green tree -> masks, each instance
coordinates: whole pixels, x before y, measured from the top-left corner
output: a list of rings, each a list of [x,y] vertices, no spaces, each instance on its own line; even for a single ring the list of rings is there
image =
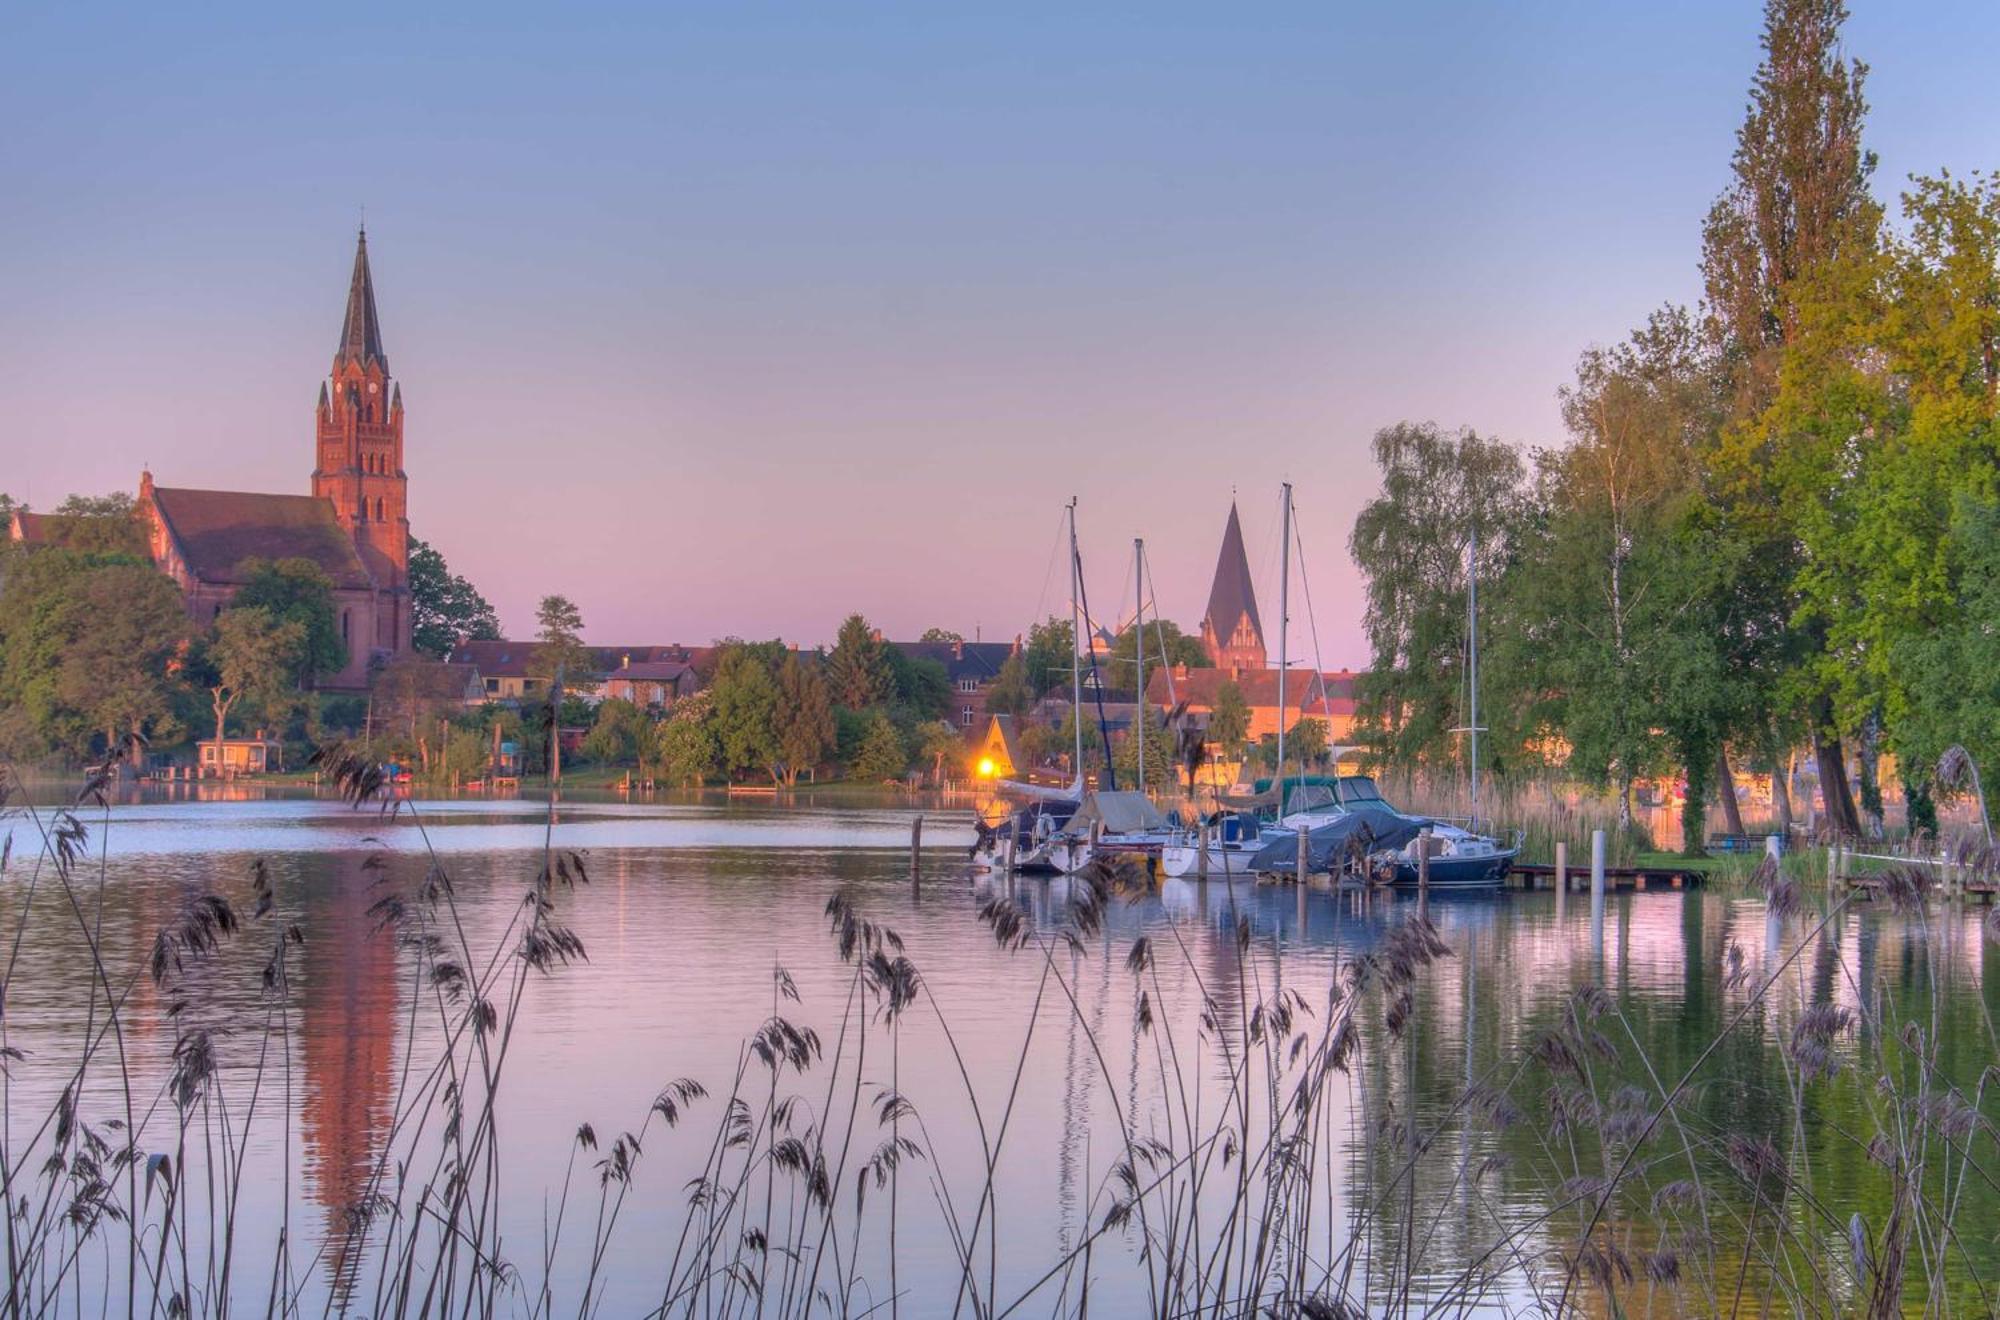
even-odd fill
[[[795,784],[800,772],[820,765],[834,745],[835,724],[826,684],[819,674],[819,665],[803,663],[796,652],[788,652],[778,671],[778,705],[775,717],[781,781],[788,787]]]
[[[1075,650],[1073,625],[1071,619],[1052,617],[1031,627],[1024,653],[1025,678],[1037,700],[1057,687],[1071,685]]]
[[[1145,671],[1148,676],[1164,666],[1183,665],[1191,669],[1212,667],[1209,657],[1198,636],[1190,636],[1168,619],[1147,619],[1143,626]],[[1116,636],[1108,655],[1099,662],[1110,685],[1120,689],[1131,689],[1137,680],[1138,670],[1135,654],[1139,639],[1139,631],[1129,625]]]
[[[560,731],[567,715],[565,695],[595,683],[597,676],[595,658],[579,637],[584,623],[579,609],[563,595],[544,596],[537,607],[538,639],[527,665],[529,677],[538,681],[548,696],[550,718],[547,732],[549,775],[555,783],[562,779]]]
[[[827,659],[826,681],[832,701],[851,710],[863,710],[886,701],[891,696],[891,676],[884,646],[863,616],[857,613],[849,616],[840,626],[834,646]]]
[[[920,642],[933,643],[959,643],[964,641],[961,633],[940,627],[933,626],[925,629],[919,638]]]
[[[717,665],[716,676],[710,690],[714,709],[714,729],[724,773],[762,772],[770,775],[774,783],[781,782],[783,756],[778,733],[780,692],[767,659],[751,647],[739,645],[726,648]]]
[[[909,657],[898,648],[890,647],[885,649],[883,668],[887,676],[886,697],[895,709],[892,713],[906,729],[924,721],[943,718],[949,709],[953,689],[948,673],[942,663],[927,657]]]
[[[717,770],[720,751],[712,691],[702,690],[676,703],[670,717],[655,728],[653,751],[658,776],[669,783],[697,786]]]
[[[1329,747],[1326,724],[1322,719],[1312,716],[1303,716],[1287,731],[1286,752],[1287,759],[1300,767],[1309,768],[1317,767],[1324,761]]]
[[[860,748],[850,768],[851,774],[858,779],[872,781],[900,779],[908,768],[909,752],[901,734],[887,714],[877,711],[870,716]]]
[[[1734,648],[1726,607],[1738,588],[1700,487],[1700,460],[1722,418],[1724,378],[1688,314],[1668,307],[1622,345],[1585,352],[1561,398],[1572,441],[1567,449],[1537,456],[1536,512],[1517,536],[1515,558],[1489,595],[1481,632],[1490,638],[1481,712],[1492,732],[1481,747],[1494,753],[1480,771],[1489,774],[1510,756],[1555,744],[1565,749],[1569,772],[1582,781],[1615,790],[1623,824],[1631,824],[1633,783],[1682,757],[1691,786],[1713,782],[1725,735],[1746,704],[1727,671],[1754,658],[1748,646]]]
[[[1236,759],[1241,756],[1250,725],[1251,713],[1245,696],[1239,684],[1231,679],[1219,684],[1208,722],[1207,735],[1209,740],[1219,747],[1225,759]]]
[[[411,599],[411,647],[420,652],[444,660],[461,640],[497,640],[502,636],[495,609],[467,579],[451,572],[443,556],[428,543],[413,537],[409,545],[408,585]]]
[[[609,698],[598,704],[592,726],[582,745],[582,753],[596,764],[607,766],[635,766],[652,741],[652,722],[642,710],[630,701],[620,698]]]
[[[1018,720],[1025,717],[1035,701],[1035,696],[1028,679],[1024,656],[1019,651],[1007,656],[995,678],[986,690],[985,709],[990,714],[1011,716]]]
[[[172,581],[146,563],[112,562],[95,568],[80,578],[75,598],[79,624],[65,648],[57,682],[64,702],[104,735],[107,753],[125,741],[133,766],[141,765],[146,744],[183,734],[175,717],[176,661],[190,634],[181,594]]]
[[[967,745],[960,731],[949,723],[941,720],[927,722],[918,728],[920,759],[929,765],[934,785],[942,787],[949,779],[948,768],[961,768],[965,760]]]
[[[1144,742],[1146,787],[1154,793],[1169,792],[1179,781],[1172,736],[1158,711],[1142,704],[1141,716],[1147,722]],[[1132,730],[1126,730],[1113,739],[1113,763],[1121,787],[1137,788],[1140,740]]]
[[[216,621],[206,652],[211,671],[208,684],[218,753],[226,735],[228,713],[244,700],[267,701],[285,692],[299,671],[299,656],[307,644],[306,626],[297,619],[281,619],[261,606],[245,606],[226,609]]]
[[[228,607],[264,609],[275,621],[298,623],[302,640],[294,655],[291,682],[295,690],[308,690],[319,677],[338,672],[348,664],[348,650],[342,639],[332,595],[333,585],[326,573],[313,560],[295,557],[276,560],[246,559],[237,568],[245,578]]]
[[[1466,430],[1447,434],[1433,424],[1400,423],[1377,432],[1372,447],[1383,478],[1383,493],[1361,510],[1350,538],[1350,550],[1367,583],[1364,628],[1372,650],[1371,670],[1360,681],[1359,724],[1376,759],[1401,769],[1431,766],[1456,760],[1458,740],[1451,730],[1463,723],[1467,603],[1467,546],[1478,546],[1476,569],[1482,582],[1491,582],[1508,561],[1526,506],[1522,464],[1513,447]]]
[[[1867,187],[1875,159],[1862,145],[1865,67],[1844,57],[1839,38],[1847,11],[1839,0],[1767,0],[1761,62],[1732,164],[1733,182],[1710,211],[1703,232],[1703,270],[1712,332],[1734,375],[1733,425],[1724,430],[1712,464],[1724,517],[1720,531],[1763,565],[1743,586],[1767,589],[1756,611],[1788,630],[1782,698],[1803,707],[1812,731],[1830,823],[1839,831],[1858,832],[1859,820],[1849,786],[1825,616],[1801,599],[1810,577],[1835,582],[1838,570],[1816,554],[1814,529],[1832,520],[1851,472],[1841,459],[1849,440],[1871,426],[1855,392],[1857,357],[1836,329],[1864,318],[1882,213]]]
[[[143,560],[149,554],[144,528],[137,517],[134,498],[127,492],[114,492],[101,498],[70,494],[53,512],[44,528],[48,543],[81,552],[129,555]]]

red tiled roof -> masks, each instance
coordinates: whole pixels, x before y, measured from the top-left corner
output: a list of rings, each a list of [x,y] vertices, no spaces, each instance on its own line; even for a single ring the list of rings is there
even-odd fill
[[[239,568],[246,559],[304,558],[318,564],[337,589],[370,589],[375,585],[347,532],[338,524],[331,501],[318,497],[154,487],[151,497],[194,577],[211,584],[237,584],[245,579]]]
[[[53,523],[51,516],[17,509],[12,516],[11,534],[16,541],[26,546],[40,546],[48,541]]]
[[[693,667],[686,663],[675,661],[635,661],[610,672],[606,677],[611,680],[652,681],[675,681],[692,672]]]

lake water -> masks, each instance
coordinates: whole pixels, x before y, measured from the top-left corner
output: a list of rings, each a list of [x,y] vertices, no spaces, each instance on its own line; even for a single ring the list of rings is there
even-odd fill
[[[43,1168],[55,1099],[74,1078],[81,1040],[103,1024],[100,978],[126,997],[119,1021],[142,1150],[177,1153],[192,1185],[236,1172],[229,1155],[198,1139],[202,1121],[242,1131],[231,1298],[264,1310],[281,1231],[299,1309],[421,1312],[422,1291],[398,1304],[385,1283],[444,1140],[441,1108],[416,1102],[463,1009],[377,905],[442,871],[452,900],[428,911],[454,962],[508,969],[546,840],[581,857],[589,882],[554,886],[552,919],[576,933],[585,956],[524,980],[495,1111],[493,1252],[508,1265],[474,1308],[531,1315],[548,1280],[554,1307],[633,1316],[660,1308],[695,1239],[721,1222],[702,1312],[756,1313],[755,1289],[719,1281],[734,1260],[760,1272],[768,1312],[940,1314],[990,1312],[1145,1314],[1197,1285],[1165,1277],[1168,1242],[1219,1281],[1255,1244],[1224,1226],[1245,1161],[1271,1160],[1270,1100],[1288,1094],[1341,1009],[1328,996],[1355,960],[1389,952],[1414,903],[1218,881],[1138,888],[1078,927],[1067,882],[976,877],[966,864],[970,811],[930,806],[913,880],[909,806],[570,802],[435,802],[391,816],[321,798],[129,803],[81,813],[91,838],[73,868],[74,910],[36,852],[51,815],[14,816],[5,897],[6,1140],[15,1201],[63,1206]],[[1293,1246],[1270,1270],[1321,1287],[1332,1268],[1356,1305],[1508,1314],[1553,1305],[1596,1178],[1623,1167],[1630,1182],[1596,1229],[1633,1270],[1606,1267],[1627,1308],[1671,1314],[1792,1306],[1867,1290],[1848,1237],[1853,1214],[1877,1235],[1894,1208],[1879,1142],[1888,1132],[1952,1209],[1913,1244],[1907,1295],[1923,1297],[1931,1259],[1957,1306],[1984,1313],[2000,1261],[1994,1102],[1979,1087],[1995,1053],[2000,954],[1975,907],[1905,915],[1866,905],[1771,918],[1759,894],[1669,890],[1614,896],[1595,927],[1587,896],[1520,895],[1431,905],[1447,956],[1413,969],[1403,1030],[1381,967],[1356,995],[1346,1071],[1328,1071],[1299,1160]],[[789,1132],[828,1141],[833,1230],[821,1235],[804,1179],[764,1162],[723,1189],[752,1208],[738,1221],[689,1204],[708,1161],[760,1151],[767,1102],[790,1094]],[[828,934],[833,894],[898,936],[922,991],[893,1022]],[[101,1222],[71,1263],[33,1276],[69,1312],[117,1306],[128,1268],[123,1224]],[[243,927],[157,984],[145,970],[157,935],[204,891],[229,898]],[[210,1192],[196,1189],[162,1259],[211,1311],[224,1285],[208,1258]],[[109,1040],[84,1077],[77,1118],[115,1148],[127,1090]],[[171,1095],[176,1043],[203,1031],[217,1061],[184,1150]],[[818,1034],[822,1057],[776,1078],[744,1046],[773,1015]],[[1162,1200],[1107,1229],[1130,1185],[1192,1150],[1215,1135],[1200,1186],[1162,1170]],[[1827,1034],[1828,1077],[1797,1030],[1818,1005],[1858,1017]],[[141,1284],[160,1250],[160,1196],[142,1188]],[[999,901],[1022,913],[1024,947],[1003,949],[980,910]],[[648,1107],[682,1077],[704,1086],[671,1129]],[[284,1014],[259,975],[293,923]],[[644,1131],[628,1180],[601,1175],[619,1133]],[[891,1137],[910,1143],[891,1183],[860,1172]],[[982,1209],[983,1153],[1005,1123],[991,1209]],[[732,1089],[755,1132],[716,1144]],[[1665,1122],[1657,1102],[1718,1038]],[[1279,1030],[1252,1016],[1289,993],[1297,1011]],[[383,1196],[405,1206],[357,1228],[355,1209]],[[478,1065],[461,1037],[462,1089],[478,1091]],[[1549,1065],[1566,1038],[1582,1057],[1571,1071]],[[1152,968],[1135,975],[1127,956],[1144,937]],[[955,1244],[981,1222],[971,1270]],[[253,917],[261,863],[273,910]],[[79,926],[97,926],[100,974]],[[1603,1309],[1595,1282],[1573,1299]],[[1700,1213],[1675,1210],[1693,1183]]]

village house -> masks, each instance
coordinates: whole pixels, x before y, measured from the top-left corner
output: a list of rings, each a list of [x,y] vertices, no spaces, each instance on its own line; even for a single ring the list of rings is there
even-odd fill
[[[1020,651],[1023,642],[1017,637],[1013,642],[968,642],[961,640],[899,642],[889,643],[908,659],[931,659],[942,665],[951,684],[952,697],[947,718],[957,727],[969,734],[980,728],[986,716],[986,694],[1007,659]]]
[[[614,697],[663,712],[701,686],[700,675],[715,648],[667,645],[586,647],[592,658],[592,672],[567,678],[569,692],[592,702]],[[534,660],[542,644],[535,641],[497,640],[463,640],[453,649],[450,660],[478,668],[487,702],[516,702],[534,697],[542,686]]]

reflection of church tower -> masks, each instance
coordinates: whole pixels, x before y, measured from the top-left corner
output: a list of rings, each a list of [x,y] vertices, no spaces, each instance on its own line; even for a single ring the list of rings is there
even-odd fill
[[[316,464],[312,477],[312,494],[331,501],[340,525],[352,537],[366,567],[394,608],[377,609],[376,635],[369,644],[396,653],[407,649],[409,638],[407,481],[403,466],[403,408],[399,384],[392,381],[383,347],[364,232],[359,237],[340,341],[327,382],[323,383],[316,412]]]
[[[350,1211],[361,1203],[369,1189],[371,1172],[393,1120],[398,974],[395,934],[381,929],[369,909],[376,896],[370,885],[379,873],[364,869],[364,853],[336,853],[325,858],[302,878],[308,898],[298,973],[302,984],[300,1028],[304,1091],[300,1123],[306,1174],[313,1198],[327,1211],[326,1244],[337,1294],[350,1287],[360,1252],[344,1249]]]
[[[1206,612],[1200,626],[1201,643],[1215,667],[1224,671],[1266,668],[1267,654],[1236,506],[1232,501]]]

